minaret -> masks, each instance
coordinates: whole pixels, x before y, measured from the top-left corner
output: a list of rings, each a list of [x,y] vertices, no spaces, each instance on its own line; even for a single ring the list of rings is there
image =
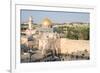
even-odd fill
[[[33,19],[31,15],[29,18],[28,25],[29,25],[28,29],[32,29]]]

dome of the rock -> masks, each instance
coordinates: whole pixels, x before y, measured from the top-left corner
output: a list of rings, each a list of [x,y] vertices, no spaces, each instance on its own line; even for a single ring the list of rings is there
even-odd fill
[[[46,18],[42,21],[42,26],[45,27],[51,27],[52,25],[52,21],[50,19]]]

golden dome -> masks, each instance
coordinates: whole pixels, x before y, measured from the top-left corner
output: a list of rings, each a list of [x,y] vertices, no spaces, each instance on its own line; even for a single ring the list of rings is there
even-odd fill
[[[52,23],[50,19],[46,18],[42,21],[42,25],[46,27],[51,27],[52,25]]]

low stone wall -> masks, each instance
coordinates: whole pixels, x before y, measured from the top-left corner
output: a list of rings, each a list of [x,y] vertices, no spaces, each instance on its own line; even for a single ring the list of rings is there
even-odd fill
[[[90,51],[90,48],[89,43],[90,45],[89,40],[70,40],[65,38],[61,38],[61,42],[60,40],[61,46],[60,44],[61,48],[61,53],[63,53],[63,54],[68,52],[69,53],[80,51],[84,51],[85,50]]]
[[[90,43],[89,40],[71,40],[64,38],[60,38],[62,39],[57,39],[57,40],[55,43],[51,43],[56,45],[54,46],[58,49],[55,50],[59,53],[63,53],[62,54],[75,52],[80,51],[84,51],[85,50],[90,51],[90,45],[89,47]],[[23,37],[21,37],[21,44],[25,44],[28,45],[28,42],[27,38]]]

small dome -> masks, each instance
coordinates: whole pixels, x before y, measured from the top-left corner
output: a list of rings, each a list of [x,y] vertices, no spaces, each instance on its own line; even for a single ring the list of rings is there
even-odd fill
[[[53,26],[52,25],[52,21],[50,19],[46,18],[42,21],[42,26],[49,27]]]

